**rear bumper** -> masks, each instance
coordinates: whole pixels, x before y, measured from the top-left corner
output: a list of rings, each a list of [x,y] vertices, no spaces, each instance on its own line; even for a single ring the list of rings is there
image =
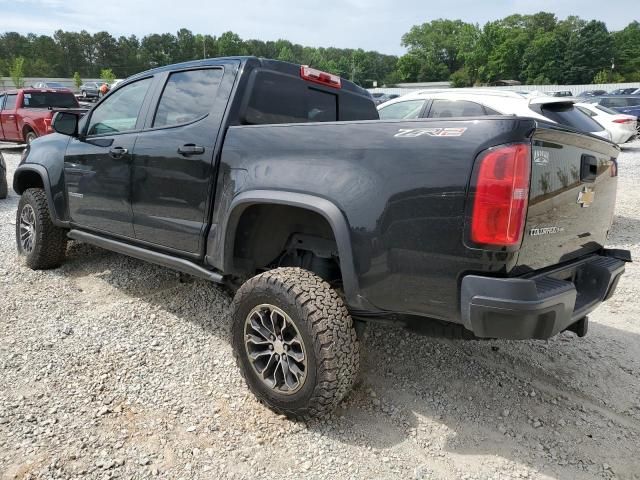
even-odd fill
[[[629,251],[605,251],[603,255],[594,255],[554,270],[525,277],[504,279],[470,275],[463,277],[461,295],[461,313],[464,326],[480,338],[530,339],[547,339],[566,329],[592,311],[601,303],[611,297],[624,270],[625,261],[630,261]]]

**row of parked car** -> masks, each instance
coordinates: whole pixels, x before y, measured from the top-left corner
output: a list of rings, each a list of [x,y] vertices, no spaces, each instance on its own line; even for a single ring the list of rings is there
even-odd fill
[[[483,88],[469,89],[423,90],[394,98],[378,105],[380,119],[405,119],[430,118],[473,117],[489,115],[513,115],[531,117],[564,125],[605,138],[617,144],[625,143],[640,132],[640,125],[638,121],[640,114],[640,96],[623,96],[617,95],[586,97],[581,99],[550,96],[538,93],[509,91]]]
[[[117,80],[110,84],[103,82],[86,82],[78,87],[79,95],[83,100],[96,100],[102,96],[101,88],[106,85],[107,91],[113,88],[123,80]],[[50,81],[41,81],[31,86],[34,88],[43,89],[70,91],[72,90],[60,82]]]

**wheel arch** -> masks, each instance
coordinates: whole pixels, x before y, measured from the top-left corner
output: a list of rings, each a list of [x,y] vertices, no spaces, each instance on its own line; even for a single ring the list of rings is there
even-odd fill
[[[343,285],[345,295],[349,304],[358,304],[357,297],[359,289],[352,248],[350,230],[347,220],[344,215],[334,203],[326,199],[312,195],[287,191],[255,190],[241,193],[233,199],[228,209],[229,213],[224,221],[220,249],[225,271],[229,271],[233,268],[234,248],[238,227],[243,214],[250,206],[265,205],[280,205],[293,207],[309,211],[324,218],[331,229],[337,246]]]
[[[13,177],[13,190],[19,195],[29,188],[42,188],[45,192],[50,215],[53,224],[59,227],[68,227],[68,223],[57,218],[48,172],[43,166],[35,164],[20,165],[16,170]]]

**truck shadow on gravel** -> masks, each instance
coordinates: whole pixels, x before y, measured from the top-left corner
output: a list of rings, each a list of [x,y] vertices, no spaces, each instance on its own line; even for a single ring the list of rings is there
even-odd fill
[[[587,337],[580,339],[567,332],[547,341],[443,341],[417,336],[396,328],[372,326],[366,343],[361,370],[361,380],[333,417],[328,420],[308,423],[307,428],[340,443],[372,448],[382,456],[414,466],[424,465],[432,478],[447,478],[453,464],[461,472],[498,468],[483,464],[476,456],[494,456],[511,465],[515,471],[541,472],[557,479],[592,478],[636,478],[640,468],[637,449],[640,440],[640,335],[595,323]],[[229,319],[225,313],[212,314],[212,308],[228,307],[230,295],[214,284],[177,275],[171,271],[86,245],[72,244],[69,249],[69,259],[59,274],[77,279],[78,284],[109,301],[109,291],[136,301],[143,301],[186,322],[195,323],[209,334],[229,343],[229,322],[212,321],[213,317]],[[622,217],[616,221],[634,223],[638,229],[640,222]]]

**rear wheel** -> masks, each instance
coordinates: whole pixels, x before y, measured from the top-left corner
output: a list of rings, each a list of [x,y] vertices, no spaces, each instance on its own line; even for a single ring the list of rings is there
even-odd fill
[[[83,90],[81,93],[82,98],[85,99],[87,98],[87,94],[86,91]]]
[[[232,335],[234,351],[238,365],[250,389],[258,399],[275,411],[297,419],[306,419],[323,416],[331,412],[351,389],[356,379],[359,366],[359,345],[352,319],[339,295],[322,279],[311,272],[298,268],[278,268],[249,279],[238,291],[233,302],[233,316]]]
[[[25,257],[27,266],[34,270],[56,268],[64,261],[67,243],[66,230],[55,226],[51,219],[45,192],[41,189],[31,188],[23,192],[17,209],[16,228],[16,239],[18,252]]]

